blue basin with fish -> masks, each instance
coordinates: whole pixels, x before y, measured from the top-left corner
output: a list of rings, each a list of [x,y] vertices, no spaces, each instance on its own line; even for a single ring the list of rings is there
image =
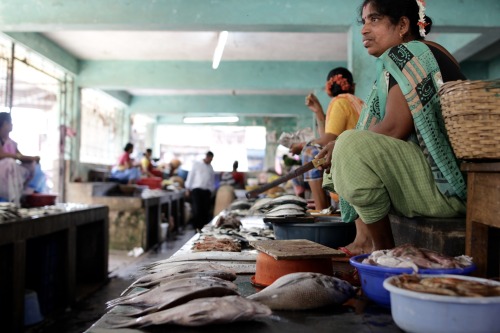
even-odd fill
[[[403,274],[410,274],[414,273],[413,268],[398,268],[370,265],[372,264],[364,264],[361,262],[371,254],[363,254],[350,258],[350,264],[356,268],[358,272],[363,292],[368,298],[385,307],[390,307],[390,293],[382,286],[385,279],[391,276]],[[443,274],[468,275],[476,269],[476,265],[472,264],[463,268],[433,269],[427,269],[421,268],[418,270],[418,274]]]

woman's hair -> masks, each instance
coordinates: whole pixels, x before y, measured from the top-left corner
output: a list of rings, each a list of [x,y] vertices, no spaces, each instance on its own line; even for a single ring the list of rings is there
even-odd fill
[[[352,73],[347,69],[343,67],[337,67],[329,72],[326,80],[329,85],[328,89],[332,97],[336,96],[343,93],[354,93],[354,85]]]
[[[6,112],[0,112],[0,128],[2,127],[4,122],[12,122],[12,119],[10,113]]]
[[[419,16],[419,7],[416,0],[364,0],[359,10],[361,18],[363,9],[366,5],[371,4],[380,14],[388,17],[393,25],[397,24],[402,17],[407,17],[410,22],[410,33],[416,40],[423,39],[420,35],[419,30],[420,28],[418,24]],[[432,20],[426,14],[425,19],[426,24],[425,29],[426,35],[431,32]]]
[[[127,143],[124,148],[124,151],[127,152],[134,147],[132,143]]]

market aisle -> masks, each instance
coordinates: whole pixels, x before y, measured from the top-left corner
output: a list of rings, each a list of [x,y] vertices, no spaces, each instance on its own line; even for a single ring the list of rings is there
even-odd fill
[[[110,274],[110,278],[109,282],[94,294],[83,300],[74,306],[71,310],[60,316],[56,320],[52,319],[47,319],[43,324],[29,328],[26,332],[41,333],[82,333],[106,313],[105,302],[116,297],[137,278],[132,275],[137,273],[138,268],[148,263],[167,258],[180,249],[196,232],[189,226],[181,235],[177,235],[175,239],[169,239],[161,244],[156,250],[152,250],[136,258],[127,257],[126,253],[121,254],[116,251],[110,251],[110,258],[109,269],[114,269]]]

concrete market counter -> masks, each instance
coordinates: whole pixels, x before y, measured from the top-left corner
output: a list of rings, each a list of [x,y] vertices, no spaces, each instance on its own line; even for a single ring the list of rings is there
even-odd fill
[[[88,206],[88,207],[44,216],[20,219],[0,223],[0,318],[3,332],[22,332],[24,328],[24,309],[25,289],[33,290],[37,293],[40,309],[44,316],[49,316],[65,309],[96,290],[108,280],[108,206]]]
[[[211,325],[199,327],[186,327],[170,325],[149,326],[144,328],[112,329],[107,322],[110,317],[119,315],[122,310],[119,305],[104,315],[85,332],[90,333],[102,333],[121,332],[125,333],[150,332],[169,332],[173,333],[182,332],[238,333],[301,333],[312,332],[317,333],[346,332],[369,332],[373,333],[382,332],[402,332],[394,323],[389,309],[380,307],[361,297],[353,300],[351,306],[334,306],[314,310],[300,311],[274,311],[273,316],[269,318],[256,320],[248,322],[240,322],[227,324]],[[246,297],[260,290],[251,284],[250,279],[253,274],[239,274],[235,282],[241,295]],[[172,257],[185,255],[192,252],[193,243],[200,237],[197,233],[178,251]],[[265,226],[261,219],[249,218],[242,218],[243,226]]]

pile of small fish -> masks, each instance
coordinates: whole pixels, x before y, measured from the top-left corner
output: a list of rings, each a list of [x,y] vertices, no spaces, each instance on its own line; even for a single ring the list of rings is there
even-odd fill
[[[68,211],[83,208],[74,207],[69,205],[78,205],[76,204],[60,204],[40,207],[24,208],[18,208],[15,204],[6,202],[0,202],[0,222],[16,220],[27,218],[30,218],[55,214],[57,214]],[[89,205],[81,205],[87,207]]]
[[[206,236],[194,243],[192,249],[194,252],[207,251],[220,251],[237,252],[241,252],[241,244],[237,240],[230,238],[218,238],[211,236]]]
[[[253,199],[239,199],[234,201],[228,206],[228,207],[224,209],[222,213],[226,215],[241,216],[247,216],[252,205],[254,201]]]
[[[455,296],[478,297],[496,297],[500,296],[500,286],[481,282],[451,277],[429,277],[404,274],[392,281],[392,284],[400,288],[420,292],[440,295]]]
[[[213,263],[189,261],[185,262],[173,261],[162,261],[151,264],[143,269],[149,273],[138,279],[122,293],[121,297],[107,302],[108,309],[121,306],[120,310],[109,314],[106,318],[107,325],[112,328],[158,325],[168,323],[189,326],[196,326],[214,323],[221,323],[253,319],[270,315],[271,311],[267,306],[244,298],[239,295],[237,287],[233,282],[236,278],[236,271],[225,266]],[[137,287],[150,289],[134,292]]]
[[[307,215],[306,208],[308,202],[304,199],[294,195],[287,194],[274,198],[262,198],[257,200],[252,206],[249,210],[249,215],[262,215],[266,217],[274,217],[297,216],[303,216]]]
[[[241,221],[236,214],[232,213],[230,213],[226,215],[220,215],[218,219],[216,220],[215,225],[216,228],[227,228],[239,230],[242,225]]]
[[[195,241],[195,243],[202,241],[205,237],[210,237],[227,240],[228,239],[238,242],[242,250],[243,249],[247,249],[254,248],[250,246],[250,242],[260,240],[264,240],[275,239],[273,230],[266,228],[256,228],[258,227],[242,228],[238,230],[227,228],[217,228],[213,226],[207,225],[200,232],[199,241]]]
[[[461,268],[469,266],[472,264],[472,258],[466,256],[450,257],[428,249],[422,248],[417,248],[410,244],[405,244],[390,250],[380,250],[372,252],[369,256],[362,261],[362,263],[373,265],[377,265],[389,267],[397,267],[402,268],[406,267],[413,268],[414,272],[418,272],[419,268],[433,268],[437,269],[450,268]]]
[[[11,203],[2,202],[1,204],[0,202],[0,222],[9,221],[19,219],[23,217],[19,214],[17,206],[15,204]]]
[[[285,275],[279,278],[270,285],[261,291],[252,295],[248,296],[249,299],[257,301],[268,306],[273,310],[303,310],[317,308],[333,304],[342,304],[354,296],[355,290],[349,282],[330,276],[318,273],[306,272],[299,272]]]

